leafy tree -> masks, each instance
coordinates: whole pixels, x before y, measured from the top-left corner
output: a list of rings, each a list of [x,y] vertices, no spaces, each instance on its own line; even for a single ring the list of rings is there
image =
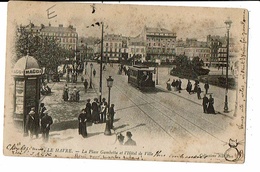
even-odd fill
[[[37,59],[40,66],[40,67],[44,67],[48,70],[47,71],[51,70],[55,72],[57,71],[57,67],[62,64],[66,57],[73,57],[73,52],[64,48],[59,45],[58,40],[53,37],[45,37],[38,34],[40,33],[35,33],[27,26],[20,26],[17,30],[15,45],[15,47],[16,55],[18,59],[26,55],[30,55]]]

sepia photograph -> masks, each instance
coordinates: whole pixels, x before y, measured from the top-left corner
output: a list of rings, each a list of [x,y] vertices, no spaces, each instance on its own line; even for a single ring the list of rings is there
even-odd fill
[[[247,103],[249,11],[245,8],[196,7],[155,5],[81,3],[28,1],[10,1],[8,5],[7,16],[5,84],[3,150],[4,156],[112,160],[188,162],[243,164],[245,159]]]

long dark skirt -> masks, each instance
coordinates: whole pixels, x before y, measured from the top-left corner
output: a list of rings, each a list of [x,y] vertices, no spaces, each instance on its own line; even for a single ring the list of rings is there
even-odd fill
[[[80,123],[79,124],[79,128],[78,132],[79,130],[79,135],[82,135],[83,137],[87,137],[87,133],[86,122],[82,122]]]
[[[92,118],[93,122],[99,122],[100,120],[100,119],[98,111],[92,111]]]
[[[209,114],[215,114],[215,112],[213,104],[209,103],[207,111]]]

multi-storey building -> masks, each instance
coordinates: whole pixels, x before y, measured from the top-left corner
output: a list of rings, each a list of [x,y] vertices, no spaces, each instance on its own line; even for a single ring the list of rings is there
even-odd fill
[[[111,61],[119,61],[122,57],[122,51],[121,53],[122,46],[122,42],[123,38],[122,35],[110,34],[108,34],[104,36],[103,41],[103,53],[104,61],[108,62]]]
[[[194,57],[198,57],[203,60],[205,66],[209,66],[210,64],[210,52],[211,52],[210,48],[206,42],[197,41],[197,39],[186,39],[186,44],[184,50],[185,56],[187,56],[191,61]]]
[[[128,58],[133,58],[135,62],[136,61],[140,61],[143,62],[145,61],[146,51],[146,46],[143,38],[139,35],[136,37],[131,37],[128,42]]]
[[[186,42],[181,39],[176,41],[175,50],[176,56],[178,56],[185,55],[185,51],[184,50],[186,43]]]
[[[71,25],[70,25],[67,27],[63,27],[63,25],[61,24],[57,27],[52,26],[49,24],[48,26],[44,26],[43,23],[40,28],[40,34],[43,36],[54,37],[54,39],[59,40],[59,44],[63,47],[67,49],[70,49],[76,51],[78,39],[78,35],[75,28]]]
[[[176,33],[174,33],[166,29],[162,28],[153,28],[147,27],[145,26],[143,31],[141,34],[142,38],[143,37],[146,44],[146,60],[151,61],[166,61],[167,58],[169,61],[173,61],[176,54],[175,51]]]

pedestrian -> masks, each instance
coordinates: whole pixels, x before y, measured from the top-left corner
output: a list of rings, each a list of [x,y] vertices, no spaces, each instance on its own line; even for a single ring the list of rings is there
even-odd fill
[[[204,86],[206,93],[207,95],[208,93],[209,86],[208,82],[208,80],[204,85]]]
[[[171,84],[171,85],[174,89],[175,91],[175,87],[176,83],[174,78]]]
[[[85,106],[85,111],[87,115],[87,119],[88,121],[92,121],[91,111],[92,107],[90,101],[90,99],[87,99],[86,108]]]
[[[208,105],[207,112],[210,114],[215,114],[214,105],[214,97],[213,99],[212,94],[210,94],[209,102]]]
[[[88,82],[86,78],[84,82],[83,85],[84,83],[85,92],[86,94],[88,86]]]
[[[93,72],[94,78],[96,74],[96,70],[94,68]]]
[[[101,108],[100,117],[100,121],[101,123],[106,122],[106,115],[107,107],[107,103],[105,98],[103,98],[101,103],[100,104]]]
[[[81,82],[84,82],[84,78],[82,74],[81,77]]]
[[[69,97],[69,89],[66,83],[63,90],[63,99],[64,101],[68,101]]]
[[[135,146],[136,146],[136,142],[132,139],[132,134],[129,130],[126,134],[126,135],[128,139],[124,144],[124,145]]]
[[[176,91],[179,91],[179,81],[180,80],[176,79],[175,84]]]
[[[186,89],[189,94],[191,93],[192,89],[192,85],[189,79],[187,85]]]
[[[48,115],[48,111],[46,110],[44,113],[44,115],[41,121],[42,131],[43,140],[47,142],[49,138],[49,135],[50,127],[53,123],[53,121],[52,117]]]
[[[37,133],[38,128],[36,127],[38,127],[37,122],[40,122],[37,120],[37,116],[36,118],[37,114],[35,113],[35,109],[36,108],[32,107],[26,118],[26,128],[27,132],[30,136],[32,139],[35,134],[38,139],[38,131]]]
[[[108,114],[108,118],[110,121],[110,127],[108,128],[112,129],[115,127],[113,125],[115,112],[114,109],[114,104],[111,104],[111,107],[109,107]]]
[[[40,121],[44,115],[44,111],[47,110],[44,103],[40,103],[39,114],[39,115]]]
[[[93,121],[95,124],[99,123],[100,119],[99,118],[99,110],[98,105],[99,107],[98,99],[96,98],[95,98],[93,103],[92,101],[92,117]]]
[[[197,95],[198,99],[201,99],[201,94],[200,96],[201,92],[201,89],[199,83],[197,86]]]
[[[209,100],[207,96],[206,95],[205,93],[204,95],[202,104],[203,106],[203,112],[206,113],[207,113],[207,111]]]
[[[171,91],[171,88],[170,77],[166,83],[166,87],[168,91]]]
[[[81,112],[78,117],[79,122],[78,131],[79,135],[82,135],[83,138],[87,137],[87,125],[86,127],[87,119],[87,115],[84,108],[83,110],[82,108]]]
[[[197,93],[198,86],[198,82],[196,81],[195,80],[193,92],[196,93]]]
[[[181,84],[182,86],[182,82],[180,78],[179,77],[178,87],[179,93],[180,93],[182,89]]]

